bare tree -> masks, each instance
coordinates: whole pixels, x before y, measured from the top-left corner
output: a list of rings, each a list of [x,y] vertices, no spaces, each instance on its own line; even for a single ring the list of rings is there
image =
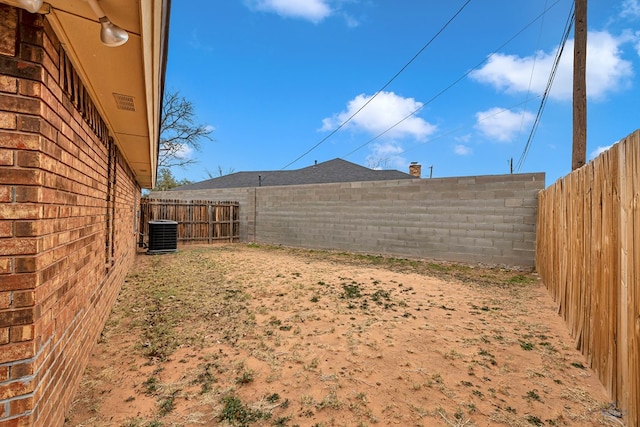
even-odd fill
[[[200,140],[205,139],[211,140],[212,128],[206,125],[195,123],[195,114],[192,102],[181,96],[178,91],[170,90],[165,93],[162,108],[162,116],[160,126],[160,142],[158,162],[158,168],[169,168],[177,166],[183,167],[197,162],[187,154],[192,150],[200,151]]]
[[[220,177],[231,174],[235,172],[235,168],[229,167],[226,171],[224,170],[223,169],[221,165],[218,165],[216,174],[212,173],[208,168],[205,168],[205,172],[207,175],[209,179]]]
[[[367,167],[371,169],[378,170],[389,169],[390,165],[390,158],[368,156],[366,160],[367,160]]]

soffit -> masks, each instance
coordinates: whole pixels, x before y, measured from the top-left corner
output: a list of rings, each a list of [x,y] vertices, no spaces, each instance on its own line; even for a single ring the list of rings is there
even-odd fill
[[[118,146],[132,169],[139,184],[144,188],[151,188],[155,178],[157,155],[158,129],[161,94],[161,85],[164,70],[162,46],[165,29],[162,24],[162,0],[100,0],[99,4],[111,22],[127,31],[129,35],[129,41],[120,47],[107,47],[101,43],[98,18],[85,0],[46,0],[39,13],[45,14],[109,128]],[[16,3],[10,0],[6,3]]]

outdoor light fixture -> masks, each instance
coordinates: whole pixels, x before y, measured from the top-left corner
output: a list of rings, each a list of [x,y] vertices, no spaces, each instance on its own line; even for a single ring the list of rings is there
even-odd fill
[[[120,46],[127,42],[128,38],[128,33],[124,30],[111,22],[99,5],[97,0],[87,0],[91,8],[99,19],[101,26],[100,38],[103,44],[110,47],[115,47]]]
[[[39,11],[39,10],[42,6],[43,2],[43,0],[19,0],[19,2],[20,6],[31,13],[35,13]]]

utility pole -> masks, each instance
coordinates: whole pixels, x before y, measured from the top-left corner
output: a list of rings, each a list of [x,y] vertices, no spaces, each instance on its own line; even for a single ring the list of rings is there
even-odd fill
[[[430,167],[429,165],[430,173],[429,177],[431,180],[433,173],[433,165],[431,165]]]
[[[586,83],[587,30],[587,0],[575,0],[574,54],[573,89],[573,127],[572,170],[578,169],[586,163],[587,108]]]

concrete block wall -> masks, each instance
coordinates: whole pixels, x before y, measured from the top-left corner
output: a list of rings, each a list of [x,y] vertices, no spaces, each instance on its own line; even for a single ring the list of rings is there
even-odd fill
[[[537,193],[545,187],[544,173],[527,174],[365,182],[214,190],[172,191],[160,193],[153,193],[152,197],[190,199],[233,200],[240,202],[241,222],[241,240],[309,248],[332,249],[399,256],[426,258],[472,263],[476,262],[514,266],[533,267],[535,262],[535,236],[537,216]]]
[[[43,15],[33,15],[0,3],[0,426],[62,426],[92,349],[99,335],[136,253],[134,230],[136,207],[139,203],[140,188],[135,182],[133,174],[106,136],[98,137],[60,84],[59,54],[61,46]]]

